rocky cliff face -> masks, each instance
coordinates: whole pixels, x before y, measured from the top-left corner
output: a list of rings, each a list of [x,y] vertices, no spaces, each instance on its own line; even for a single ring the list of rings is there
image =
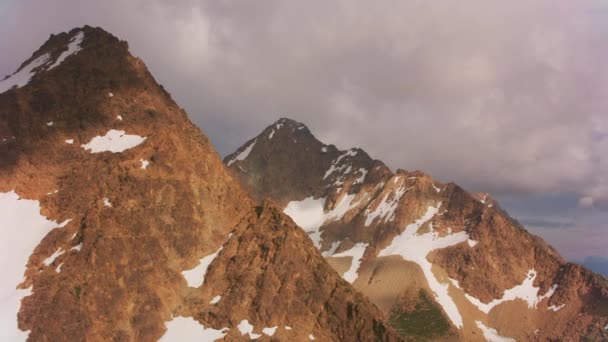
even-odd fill
[[[538,237],[531,235],[487,194],[470,194],[453,183],[444,184],[419,171],[389,170],[382,162],[372,159],[361,149],[340,150],[317,140],[303,124],[287,119],[280,119],[226,158],[225,163],[257,199],[271,197],[308,233],[312,241],[335,269],[388,315],[391,324],[404,338],[445,340],[492,341],[517,339],[526,341],[567,340],[571,341],[608,339],[608,285],[606,279],[580,266],[565,262],[555,250]]]
[[[256,205],[227,171],[208,140],[149,73],[143,62],[129,53],[127,44],[99,28],[85,27],[50,37],[14,74],[0,82],[0,227],[5,235],[2,250],[5,277],[1,285],[0,340],[63,341],[122,341],[247,340],[258,337],[262,340],[399,340],[393,329],[383,323],[384,315],[336,274],[306,236],[279,208],[268,202]]]

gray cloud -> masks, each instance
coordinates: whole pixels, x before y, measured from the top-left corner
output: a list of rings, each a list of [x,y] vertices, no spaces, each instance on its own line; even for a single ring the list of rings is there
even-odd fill
[[[394,168],[421,169],[444,181],[453,180],[474,191],[487,191],[499,196],[550,196],[554,193],[586,198],[580,204],[598,209],[608,208],[608,159],[608,67],[608,3],[601,0],[541,0],[441,2],[388,0],[384,1],[296,1],[266,0],[251,2],[221,1],[143,1],[10,0],[0,3],[0,43],[0,74],[10,73],[51,34],[86,24],[101,26],[129,42],[133,53],[141,57],[158,79],[212,139],[221,155],[226,155],[278,117],[289,116],[305,123],[324,141],[345,148],[358,145]],[[601,231],[593,229],[593,237],[606,236],[604,224]]]
[[[606,197],[608,191],[604,175],[608,169],[603,153],[608,148],[608,75],[602,66],[608,58],[605,2],[544,0],[505,2],[472,1],[446,4],[417,1],[354,2],[350,1],[269,1],[253,2],[213,1],[143,1],[125,2],[39,1],[10,2],[7,8],[17,13],[0,43],[12,51],[1,66],[5,74],[50,33],[86,23],[100,25],[130,41],[135,53],[141,56],[197,122],[211,135],[221,154],[228,153],[276,117],[288,115],[306,123],[323,139],[343,147],[361,146],[394,168],[422,169],[441,179],[457,181],[470,188],[495,192],[571,192],[593,197]],[[26,38],[16,43],[15,36]]]

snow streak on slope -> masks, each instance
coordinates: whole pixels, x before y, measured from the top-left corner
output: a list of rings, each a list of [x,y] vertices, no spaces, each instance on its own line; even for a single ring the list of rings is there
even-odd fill
[[[141,137],[137,135],[129,135],[124,131],[111,129],[103,136],[97,136],[93,138],[86,144],[81,146],[86,150],[90,150],[91,153],[97,153],[109,151],[115,153],[121,152],[134,147],[146,140],[146,137]]]
[[[4,238],[0,240],[0,248],[2,255],[0,262],[0,268],[2,272],[2,280],[0,280],[0,341],[25,341],[30,333],[19,330],[17,323],[17,314],[20,308],[22,298],[32,293],[30,288],[25,290],[16,288],[24,279],[24,271],[29,258],[34,249],[52,228],[62,227],[70,221],[66,221],[61,224],[49,220],[40,214],[39,201],[20,199],[16,192],[12,191],[7,193],[0,193],[0,225]]]
[[[535,279],[537,275],[536,270],[532,269],[528,271],[526,278],[521,284],[509,289],[505,290],[502,297],[499,299],[495,299],[489,303],[483,303],[478,299],[465,293],[465,297],[473,304],[479,308],[479,310],[487,314],[496,306],[504,302],[520,299],[526,302],[529,308],[536,308],[537,304],[546,298],[550,298],[553,294],[557,287],[557,285],[555,285],[547,291],[547,293],[541,296],[538,295],[540,288],[533,285]]]
[[[0,82],[0,93],[3,93],[15,86],[18,88],[23,86],[29,83],[30,79],[35,75],[34,70],[49,61],[49,54],[44,54],[37,58],[24,67],[19,71],[10,76],[9,78]]]
[[[51,66],[47,67],[46,66],[50,61],[51,56],[47,53],[40,56],[6,79],[0,81],[0,93],[5,92],[15,86],[18,88],[26,85],[35,74],[34,69],[41,67],[41,69],[51,70],[61,64],[67,57],[80,51],[80,45],[84,37],[84,32],[81,31],[74,37],[69,42],[67,51],[64,51],[55,61]]]
[[[448,293],[448,289],[449,285],[440,283],[432,272],[432,264],[426,258],[429,253],[434,250],[449,247],[467,241],[469,235],[464,231],[442,237],[439,237],[437,232],[432,231],[421,235],[417,234],[418,229],[424,224],[433,218],[434,215],[438,213],[441,203],[436,206],[429,206],[425,214],[415,222],[408,225],[402,233],[394,238],[390,245],[379,252],[378,256],[399,255],[404,259],[417,263],[422,269],[430,288],[435,294],[435,299],[443,308],[447,315],[457,328],[463,327],[463,319],[456,305]]]
[[[301,201],[292,201],[288,203],[284,210],[284,213],[291,217],[293,221],[307,232],[317,248],[320,248],[321,236],[319,229],[325,219],[324,208],[325,202],[325,198],[314,199],[312,196]]]
[[[220,251],[222,250],[223,246],[221,246],[216,252],[207,256],[203,257],[200,261],[199,265],[189,270],[183,271],[182,274],[188,283],[188,286],[191,287],[197,288],[203,285],[206,273],[208,268],[213,261],[217,256]]]
[[[70,41],[68,45],[68,49],[61,54],[57,59],[54,64],[53,64],[46,70],[51,70],[59,65],[68,57],[74,54],[79,52],[81,49],[80,45],[84,38],[84,32],[80,31]]]
[[[340,220],[346,213],[361,203],[357,202],[352,202],[356,194],[345,194],[333,209],[326,213],[324,211],[326,199],[324,198],[314,199],[312,196],[300,201],[292,201],[288,203],[283,212],[291,217],[293,221],[307,232],[317,248],[321,248],[321,233],[318,229],[327,221],[333,221]]]
[[[164,335],[160,338],[159,342],[186,342],[215,341],[223,338],[227,333],[228,328],[224,328],[220,330],[211,328],[207,328],[192,318],[188,317],[176,317],[170,321],[165,323],[167,330]]]
[[[380,218],[384,222],[390,221],[394,218],[397,207],[401,198],[408,190],[402,185],[394,192],[388,192],[382,200],[371,213],[369,207],[366,211],[366,215],[365,226],[369,226],[376,218]],[[392,198],[388,198],[393,194]],[[395,182],[396,180],[399,178],[395,178]]]
[[[335,171],[340,171],[350,166],[347,165],[337,166],[341,161],[344,158],[350,156],[356,156],[357,152],[356,150],[352,149],[347,151],[341,155],[337,158],[336,159],[329,168],[324,175],[323,180],[324,180]]]
[[[227,163],[227,166],[229,166],[233,163],[238,160],[243,160],[247,158],[255,144],[257,140],[255,140],[247,146],[244,150],[232,159]]]
[[[476,321],[476,323],[477,327],[481,330],[485,339],[489,342],[515,342],[516,340],[514,339],[501,336],[498,333],[495,329],[487,327],[480,321]]]
[[[257,339],[257,338],[261,337],[261,334],[254,334],[253,331],[254,327],[250,324],[248,320],[242,320],[237,327],[243,336],[247,335],[248,334],[250,339],[253,340]]]
[[[350,283],[352,283],[357,279],[358,275],[358,270],[360,266],[362,258],[368,245],[367,243],[357,243],[350,249],[346,251],[336,254],[332,255],[332,257],[352,257],[351,265],[349,269],[343,274],[343,278]]]

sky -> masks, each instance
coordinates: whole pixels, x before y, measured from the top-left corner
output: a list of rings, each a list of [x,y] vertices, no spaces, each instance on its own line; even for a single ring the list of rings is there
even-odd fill
[[[10,74],[52,34],[86,24],[100,27],[129,42],[132,53],[143,59],[153,74],[210,138],[221,155],[227,155],[281,116],[304,122],[319,139],[345,149],[358,146],[393,169],[422,170],[441,181],[454,181],[469,190],[489,192],[530,231],[543,237],[570,260],[608,265],[608,98],[608,0],[524,0],[502,1],[475,0],[446,2],[417,0],[353,1],[302,1],[268,0],[252,1],[138,0],[126,1],[40,0],[1,0],[0,5],[0,75]]]

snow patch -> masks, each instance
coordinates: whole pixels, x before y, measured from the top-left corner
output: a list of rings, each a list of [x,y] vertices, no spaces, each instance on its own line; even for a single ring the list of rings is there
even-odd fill
[[[468,242],[469,247],[473,248],[479,241],[474,240],[470,239],[467,239],[467,244]]]
[[[289,326],[285,326],[285,330],[291,330],[293,329]]]
[[[114,95],[112,92],[109,92],[108,95],[108,97],[112,98]]]
[[[30,79],[34,76],[34,70],[44,64],[48,63],[49,59],[50,58],[48,54],[44,54],[34,60],[20,70],[16,72],[7,79],[0,81],[0,93],[3,93],[15,86],[19,88],[29,83]]]
[[[365,226],[369,226],[376,218],[380,218],[382,222],[388,222],[394,219],[395,213],[401,198],[410,188],[406,189],[401,185],[394,193],[392,191],[387,193],[382,200],[373,211],[370,212],[370,208],[366,209],[366,219],[364,223]],[[392,193],[393,195],[391,199],[389,198]]]
[[[274,128],[269,135],[269,137],[267,138],[272,139],[275,133]]]
[[[104,206],[108,207],[112,207],[112,203],[110,201],[107,197],[104,197],[103,200]]]
[[[117,115],[116,118],[117,120],[122,121],[123,121],[123,117],[121,115]]]
[[[356,150],[351,149],[342,154],[335,159],[330,167],[326,172],[324,175],[323,180],[324,180],[330,175],[336,171],[340,171],[345,168],[349,167],[350,166],[344,165],[337,167],[337,165],[341,162],[343,158],[350,156],[356,156],[357,152]]]
[[[291,217],[294,222],[308,233],[316,247],[320,249],[320,241],[321,239],[319,229],[325,220],[324,207],[326,198],[315,199],[311,196],[301,201],[292,201],[288,203],[284,210],[284,213]]]
[[[554,293],[556,286],[554,285],[545,295],[541,296],[538,295],[540,288],[533,285],[535,279],[537,275],[536,271],[534,269],[530,269],[522,283],[510,289],[505,290],[502,297],[499,299],[495,299],[488,303],[487,304],[482,302],[478,299],[470,295],[465,293],[465,297],[473,304],[479,308],[479,310],[487,314],[496,306],[504,302],[511,301],[518,299],[525,301],[530,309],[536,308],[537,304],[546,298],[548,298]]]
[[[62,52],[53,65],[52,65],[46,70],[50,70],[58,66],[68,57],[79,52],[81,49],[81,44],[84,38],[84,32],[80,31],[69,41],[66,51]]]
[[[351,265],[349,269],[343,274],[343,278],[350,283],[352,283],[357,279],[358,275],[358,270],[361,264],[361,260],[368,245],[367,243],[357,243],[350,249],[337,254],[332,255],[332,257],[352,257]]]
[[[74,139],[67,139],[66,138],[65,143],[69,144],[73,144],[74,143]]]
[[[262,329],[263,334],[270,336],[273,336],[275,333],[278,327],[279,326],[274,326],[276,327],[267,327]]]
[[[247,158],[255,144],[257,140],[255,140],[249,144],[244,150],[232,159],[227,163],[227,166],[229,166],[233,163],[238,160],[243,160]]]
[[[52,121],[50,121],[45,124],[50,127],[54,125],[54,122]]]
[[[43,262],[44,266],[48,266],[53,263],[54,260],[61,255],[65,253],[66,252],[61,249],[63,248],[58,248],[52,255],[46,258]]]
[[[554,305],[549,306],[548,309],[549,310],[556,312],[563,308],[565,305],[566,304],[562,304],[558,306]]]
[[[4,193],[0,191],[0,229],[6,238],[0,239],[0,250],[2,250],[2,258],[0,258],[0,268],[2,272],[2,277],[0,281],[0,341],[25,341],[30,332],[22,331],[17,326],[17,315],[19,311],[22,299],[32,293],[31,287],[27,289],[15,289],[24,279],[24,272],[30,255],[43,238],[54,228],[64,227],[69,221],[65,221],[61,224],[50,220],[40,214],[40,206],[39,201],[22,199],[13,191]]]
[[[147,169],[148,165],[149,165],[149,161],[144,159],[140,159],[141,165],[141,169]]]
[[[369,171],[364,168],[361,168],[357,171],[361,174],[359,178],[356,179],[352,184],[363,183],[368,172]]]
[[[342,241],[334,241],[330,247],[327,251],[322,252],[322,256],[325,257],[327,257],[332,256],[340,245]]]
[[[495,329],[487,327],[480,321],[476,321],[476,324],[478,328],[482,331],[484,338],[489,342],[513,342],[517,341],[515,339],[501,336],[498,333]]]
[[[463,324],[463,319],[456,305],[448,293],[448,284],[440,283],[432,271],[432,264],[428,261],[426,257],[431,251],[455,245],[463,242],[468,239],[468,234],[463,231],[440,238],[437,232],[431,232],[420,235],[417,234],[418,229],[424,224],[432,219],[437,214],[442,203],[440,202],[435,207],[429,206],[423,216],[415,222],[406,226],[405,230],[400,235],[396,236],[388,246],[379,252],[378,256],[400,255],[403,259],[415,262],[421,267],[432,291],[434,292],[436,301],[442,306],[447,315],[457,328],[462,328]]]
[[[262,336],[260,335],[262,334],[254,334],[253,331],[253,325],[252,325],[247,321],[249,320],[242,320],[237,327],[243,336],[247,334],[249,334],[249,338],[254,340]]]
[[[82,248],[83,244],[82,242],[78,244],[78,245],[71,248],[70,251],[73,250],[80,251]]]
[[[190,317],[174,317],[173,320],[166,322],[165,325],[167,329],[164,335],[159,340],[159,342],[188,342],[211,341],[215,341],[223,338],[227,334],[228,328],[217,329],[207,328],[197,321]]]
[[[220,295],[216,296],[208,303],[211,304],[213,305],[216,304],[221,300],[222,296],[218,296]]]
[[[433,184],[432,185],[433,189],[438,193],[441,192],[441,189],[437,187]]]
[[[183,277],[185,278],[187,282],[189,287],[197,288],[203,285],[205,276],[208,268],[213,261],[219,253],[223,248],[223,246],[221,246],[216,252],[204,257],[200,260],[198,265],[191,269],[182,272]]]
[[[61,263],[56,267],[55,271],[56,273],[60,273],[61,271],[61,269],[63,265],[63,263]]]
[[[316,339],[314,335],[313,334],[309,334],[309,340],[315,340]]]
[[[109,151],[115,153],[121,152],[134,147],[142,143],[146,140],[146,137],[142,137],[137,135],[129,135],[124,131],[111,129],[103,136],[97,136],[93,138],[86,144],[81,146],[86,150],[90,150],[91,153],[97,153]]]
[[[288,203],[283,212],[292,218],[293,221],[307,232],[317,248],[321,248],[321,233],[319,230],[323,223],[330,221],[335,221],[340,219],[349,211],[358,205],[359,202],[351,203],[356,194],[347,194],[342,197],[338,203],[333,209],[326,213],[324,211],[326,198],[315,199],[311,196],[301,201],[292,201]]]

